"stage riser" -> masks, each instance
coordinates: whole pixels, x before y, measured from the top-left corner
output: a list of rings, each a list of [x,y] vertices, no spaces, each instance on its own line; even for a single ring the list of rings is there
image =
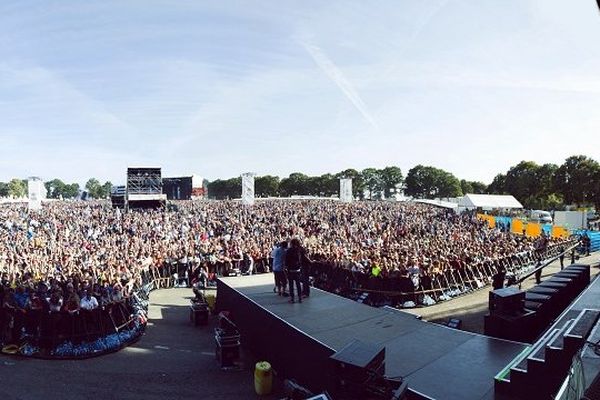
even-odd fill
[[[334,383],[332,377],[332,363],[329,358],[335,351],[304,334],[226,285],[218,281],[218,293],[216,306],[218,311],[230,311],[230,317],[241,332],[242,345],[250,349],[255,356],[271,363],[280,377],[292,378],[315,392],[319,392],[326,388],[331,389]]]

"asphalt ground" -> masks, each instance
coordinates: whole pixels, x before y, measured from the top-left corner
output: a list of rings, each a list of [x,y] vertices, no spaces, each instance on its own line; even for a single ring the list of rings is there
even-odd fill
[[[217,317],[211,317],[208,326],[192,326],[189,317],[189,300],[193,294],[190,289],[164,289],[152,292],[149,313],[149,322],[144,335],[137,343],[118,352],[84,360],[45,360],[12,356],[0,355],[0,400],[28,399],[59,400],[74,399],[231,399],[274,399],[278,396],[258,397],[254,390],[254,361],[251,355],[243,352],[240,370],[223,371],[217,363],[215,355],[214,329]]]

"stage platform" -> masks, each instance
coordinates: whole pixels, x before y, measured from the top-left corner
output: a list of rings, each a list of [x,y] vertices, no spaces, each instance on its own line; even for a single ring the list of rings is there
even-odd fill
[[[252,276],[223,278],[218,281],[217,306],[219,310],[228,310],[241,331],[244,344],[250,346],[256,354],[272,362],[275,369],[287,377],[293,377],[314,390],[322,390],[332,383],[328,357],[355,339],[382,345],[386,347],[386,376],[401,377],[407,380],[413,398],[449,400],[494,399],[494,376],[524,349],[526,345],[453,329],[419,320],[413,315],[391,308],[375,308],[311,287],[311,296],[302,303],[289,304],[288,298],[277,296],[273,291],[273,277],[270,273]]]

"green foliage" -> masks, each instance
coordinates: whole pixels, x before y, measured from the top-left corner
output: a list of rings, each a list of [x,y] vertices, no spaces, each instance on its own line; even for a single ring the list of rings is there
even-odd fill
[[[7,186],[8,186],[8,194],[10,197],[17,198],[21,198],[27,196],[27,186],[26,181],[20,180],[22,179],[17,179],[15,178],[10,181]]]
[[[384,196],[387,198],[389,198],[397,193],[398,188],[402,185],[403,181],[403,176],[400,168],[396,166],[388,166],[379,171],[381,178],[383,182]]]
[[[497,174],[494,178],[492,182],[487,188],[487,193],[494,194],[506,194],[506,175],[504,174]]]
[[[101,185],[99,181],[95,178],[90,178],[85,185],[85,188],[89,194],[92,198],[98,199],[102,198],[102,192],[103,190]]]
[[[218,180],[208,183],[208,195],[209,197],[221,200],[224,199],[233,199],[241,197],[241,177],[237,177],[226,180]]]
[[[470,182],[463,179],[461,180],[460,181],[461,191],[465,194],[467,194],[474,193],[473,189],[473,185]]]
[[[309,184],[309,178],[307,175],[300,173],[297,172],[293,173],[287,178],[282,179],[280,185],[280,195],[285,197],[289,197],[295,195],[306,195],[310,193]]]
[[[365,168],[361,173],[362,177],[365,187],[369,194],[369,199],[377,198],[381,198],[381,193],[384,189],[384,181],[382,175],[378,169],[374,168]]]
[[[63,198],[66,199],[71,199],[75,198],[79,196],[80,189],[80,185],[77,183],[73,183],[71,184],[66,184],[63,193]]]
[[[462,195],[461,185],[459,180],[452,174],[443,170],[429,166],[417,165],[408,172],[405,182],[406,187],[405,192],[406,195],[417,198],[436,198],[457,197]]]
[[[539,165],[530,161],[523,161],[518,164],[510,168],[506,175],[505,187],[506,191],[521,201],[526,208],[532,208],[530,207],[537,196],[539,191],[538,178]]]
[[[112,187],[112,183],[108,181],[101,185],[99,180],[95,178],[90,178],[85,185],[85,189],[93,199],[106,199],[110,194]]]
[[[582,155],[577,156],[572,156],[566,159],[564,163],[555,171],[553,182],[555,191],[563,196],[566,203],[571,204],[583,205],[597,201],[597,188],[600,171],[600,164],[594,160]]]
[[[270,197],[277,196],[279,192],[280,181],[279,177],[268,175],[263,176],[255,177],[255,192],[256,196],[261,197]]]
[[[9,191],[8,184],[4,182],[0,182],[0,197],[6,197],[9,195]]]
[[[112,184],[110,181],[106,181],[102,186],[103,194],[102,198],[108,198],[110,195],[112,188],[113,185]]]

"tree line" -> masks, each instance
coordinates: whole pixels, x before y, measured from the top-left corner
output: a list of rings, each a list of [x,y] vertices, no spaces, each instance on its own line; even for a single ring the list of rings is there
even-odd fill
[[[372,199],[389,198],[402,188],[403,177],[400,167],[390,166],[382,169],[372,168],[367,168],[361,171],[353,169],[347,169],[334,174],[329,173],[318,176],[311,176],[298,172],[294,172],[285,178],[269,175],[255,177],[255,196],[260,197],[273,197],[277,196],[288,197],[296,195],[304,195],[328,197],[339,195],[339,178],[352,178],[353,195],[357,198],[363,199],[367,198]],[[216,199],[239,198],[241,194],[241,177],[237,177],[224,180],[219,179],[208,183],[208,196]]]
[[[71,199],[78,198],[82,195],[82,190],[79,183],[66,183],[56,178],[44,183],[46,191],[46,197],[50,199]],[[28,196],[28,180],[20,179],[15,178],[7,182],[0,182],[0,197],[22,198]],[[109,196],[112,187],[112,183],[107,181],[103,185],[97,178],[90,178],[86,183],[84,187],[90,197],[97,199],[104,199]]]
[[[393,197],[398,191],[414,198],[451,198],[470,193],[512,194],[528,209],[562,210],[566,205],[588,206],[593,205],[600,210],[600,163],[589,157],[582,155],[576,155],[567,158],[562,165],[550,164],[538,164],[532,161],[522,161],[509,168],[507,172],[498,174],[489,185],[476,181],[470,181],[458,178],[450,172],[432,166],[418,165],[410,169],[405,178],[398,166],[389,166],[381,169],[367,168],[360,171],[355,169],[347,169],[334,174],[329,173],[317,176],[310,176],[296,171],[285,178],[269,175],[255,177],[255,196],[262,197],[305,195],[328,197],[339,195],[339,178],[352,178],[353,196],[360,199],[380,199]],[[241,194],[241,177],[226,179],[218,179],[208,183],[208,197],[216,199],[239,198]],[[48,199],[71,199],[81,196],[81,189],[79,183],[66,183],[58,178],[45,182]],[[0,197],[22,198],[27,196],[27,180],[14,178],[8,182],[0,182]],[[103,199],[109,197],[112,186],[111,182],[101,183],[97,178],[90,178],[84,187],[92,198]]]
[[[600,164],[591,158],[581,155],[568,157],[562,165],[548,164],[540,165],[532,161],[523,161],[512,167],[505,173],[498,174],[489,185],[482,182],[460,179],[448,171],[431,166],[418,165],[410,169],[404,178],[400,167],[392,166],[381,169],[367,168],[361,171],[349,169],[333,174],[310,176],[296,171],[285,178],[269,175],[255,177],[255,196],[260,197],[306,195],[330,197],[339,195],[339,178],[352,178],[353,194],[358,199],[374,199],[389,198],[400,191],[413,198],[456,198],[468,193],[481,194],[513,194],[527,209],[562,209],[567,205],[587,206],[593,205],[600,210]],[[241,197],[241,177],[236,177],[225,180],[219,179],[208,183],[208,196],[216,199],[237,198]]]

